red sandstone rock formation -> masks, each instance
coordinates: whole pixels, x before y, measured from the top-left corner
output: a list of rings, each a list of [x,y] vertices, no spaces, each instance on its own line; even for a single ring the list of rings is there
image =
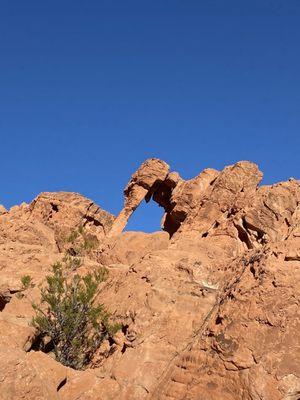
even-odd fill
[[[243,161],[219,171],[208,169],[186,182],[163,161],[152,159],[145,162],[132,177],[125,190],[125,206],[116,218],[82,196],[72,193],[43,193],[30,204],[23,204],[8,211],[0,208],[0,399],[125,400],[155,399],[160,400],[239,400],[298,400],[300,396],[300,283],[300,182],[292,179],[272,186],[258,186],[262,175],[255,164]],[[116,334],[113,342],[104,342],[90,369],[76,372],[57,363],[49,354],[33,351],[37,333],[29,324],[33,311],[28,299],[15,296],[20,289],[20,276],[30,274],[36,284],[42,283],[53,262],[61,258],[64,251],[64,238],[73,228],[84,225],[87,231],[98,239],[100,245],[90,253],[81,269],[105,265],[110,273],[100,298],[112,312],[112,317],[122,323],[123,329]],[[165,209],[162,225],[164,231],[151,234],[123,231],[130,216],[143,199],[155,201]],[[38,286],[30,290],[31,299],[38,298]]]

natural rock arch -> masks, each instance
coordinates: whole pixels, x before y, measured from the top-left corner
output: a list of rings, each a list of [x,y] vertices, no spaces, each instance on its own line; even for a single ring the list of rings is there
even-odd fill
[[[187,181],[183,180],[177,172],[170,172],[170,168],[168,164],[161,160],[152,158],[145,161],[132,176],[124,191],[125,200],[123,208],[115,220],[113,225],[108,235],[112,237],[122,233],[129,219],[132,214],[144,199],[147,203],[152,199],[160,206],[164,208],[165,213],[162,220],[162,229],[169,233],[170,237],[177,231],[187,216],[190,210],[194,207],[209,185],[215,180],[219,173],[213,169],[206,169],[196,177]]]

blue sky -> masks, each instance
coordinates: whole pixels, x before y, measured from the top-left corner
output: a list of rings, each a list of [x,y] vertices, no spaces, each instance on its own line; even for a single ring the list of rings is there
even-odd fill
[[[123,1],[66,1],[2,0],[0,16],[0,177],[0,202],[7,207],[33,199],[39,192],[60,190],[77,191],[96,201],[103,208],[116,214],[122,207],[122,191],[132,173],[145,158],[158,157],[166,161],[185,178],[191,178],[207,167],[220,169],[239,160],[248,159],[259,164],[267,184],[294,177],[299,178],[300,118],[300,2],[296,0],[202,1],[195,0]],[[151,231],[159,228],[161,210],[154,204],[141,207],[131,220],[128,229]]]

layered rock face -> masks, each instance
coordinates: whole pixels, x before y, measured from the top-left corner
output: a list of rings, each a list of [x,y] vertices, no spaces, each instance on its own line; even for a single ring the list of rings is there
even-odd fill
[[[223,400],[300,400],[300,283],[300,182],[294,179],[270,186],[258,186],[263,176],[255,164],[243,161],[219,171],[206,169],[193,179],[185,181],[163,161],[150,158],[135,172],[126,187],[124,208],[116,218],[83,196],[73,193],[42,193],[30,205],[23,204],[8,211],[0,207],[0,399],[35,399],[92,400],[96,399]],[[33,314],[29,299],[16,296],[20,288],[20,276],[30,273],[36,286],[28,292],[31,298],[38,298],[38,284],[43,282],[53,263],[63,257],[66,235],[77,226],[84,226],[87,232],[97,238],[99,245],[86,258],[82,270],[104,266],[110,271],[99,300],[109,308],[113,319],[122,323],[122,330],[111,340],[103,343],[91,366],[83,372],[64,367],[47,354],[34,350],[37,332],[28,324]],[[144,199],[157,202],[165,211],[162,223],[162,233],[123,232],[129,217]]]

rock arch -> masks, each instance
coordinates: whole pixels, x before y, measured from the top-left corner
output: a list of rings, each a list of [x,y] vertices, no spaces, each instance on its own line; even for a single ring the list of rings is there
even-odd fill
[[[169,233],[170,237],[178,230],[192,208],[196,206],[199,200],[211,182],[215,180],[219,173],[215,170],[211,169],[206,169],[196,177],[188,181],[183,180],[177,172],[170,172],[170,166],[165,162],[156,158],[152,158],[145,161],[132,176],[124,191],[125,200],[123,208],[115,220],[108,236],[112,237],[122,233],[129,219],[132,214],[144,199],[148,202],[152,199],[162,207],[163,207],[165,212],[162,221],[162,229]]]

